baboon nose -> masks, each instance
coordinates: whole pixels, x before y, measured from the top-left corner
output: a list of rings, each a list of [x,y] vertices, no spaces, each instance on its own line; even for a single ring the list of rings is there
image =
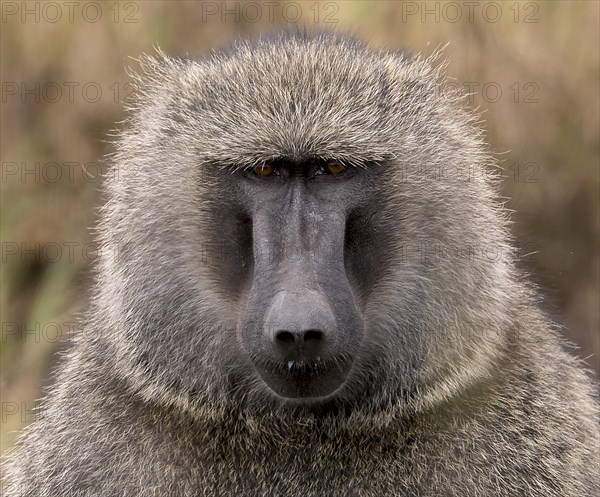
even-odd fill
[[[316,291],[311,290],[300,292],[281,291],[276,295],[269,310],[265,325],[265,331],[277,359],[281,361],[317,362],[321,360],[327,349],[330,349],[334,341],[335,319],[325,296]]]
[[[353,358],[350,354],[346,342],[340,337],[340,327],[330,303],[330,297],[321,289],[307,288],[303,285],[296,285],[297,290],[281,290],[273,296],[264,318],[261,338],[252,357],[257,372],[268,387],[277,394],[286,398],[297,398],[323,397],[332,393],[344,383],[352,365]]]
[[[325,336],[323,331],[315,329],[308,329],[306,330],[277,330],[274,335],[274,345],[284,357],[290,360],[300,360],[304,359],[313,360],[320,360],[319,355],[321,351]]]

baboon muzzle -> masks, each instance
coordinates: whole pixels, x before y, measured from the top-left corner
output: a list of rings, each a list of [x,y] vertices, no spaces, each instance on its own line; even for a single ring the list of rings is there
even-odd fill
[[[326,205],[321,206],[301,184],[295,189],[291,185],[278,206],[270,202],[254,215],[252,228],[254,272],[245,317],[241,324],[241,340],[262,380],[279,396],[290,398],[324,397],[332,393],[345,382],[361,338],[362,325],[344,265],[345,216]]]

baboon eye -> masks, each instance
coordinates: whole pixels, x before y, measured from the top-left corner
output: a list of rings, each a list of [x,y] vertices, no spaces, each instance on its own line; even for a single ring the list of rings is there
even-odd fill
[[[327,163],[326,168],[328,173],[331,174],[338,174],[342,173],[347,169],[346,165],[338,161],[331,161]]]
[[[274,164],[270,163],[263,163],[250,168],[250,171],[254,174],[260,177],[279,176],[279,171]]]
[[[335,160],[330,160],[320,167],[315,174],[315,176],[324,175],[339,175],[343,173],[348,169],[347,165],[339,161]]]

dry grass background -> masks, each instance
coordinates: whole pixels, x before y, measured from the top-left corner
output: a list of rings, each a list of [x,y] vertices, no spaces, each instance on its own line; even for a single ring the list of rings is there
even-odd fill
[[[599,53],[599,3],[595,1],[531,2],[320,2],[284,2],[258,3],[150,1],[128,2],[72,2],[72,7],[58,2],[3,2],[2,6],[1,41],[2,112],[1,117],[1,234],[2,242],[0,371],[2,415],[0,451],[12,445],[16,431],[33,419],[31,409],[47,378],[64,337],[68,336],[76,313],[84,308],[94,254],[86,250],[100,199],[99,160],[110,148],[106,135],[124,115],[120,100],[130,93],[125,66],[137,66],[134,58],[158,45],[169,54],[201,56],[237,37],[250,37],[288,25],[355,32],[373,46],[394,49],[404,46],[428,54],[450,41],[445,53],[450,59],[448,76],[472,89],[471,105],[482,109],[491,148],[500,154],[505,175],[504,190],[515,213],[514,233],[524,257],[521,263],[539,286],[547,309],[592,368],[599,370]]]

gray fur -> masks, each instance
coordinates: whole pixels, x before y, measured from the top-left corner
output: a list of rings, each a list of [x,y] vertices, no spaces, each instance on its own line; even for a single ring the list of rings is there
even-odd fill
[[[593,383],[577,360],[564,351],[557,330],[537,309],[534,294],[513,262],[507,215],[485,170],[495,167],[474,117],[460,107],[460,95],[447,87],[432,61],[397,53],[376,52],[339,36],[321,35],[316,37],[288,36],[251,45],[239,42],[232,50],[198,61],[144,57],[137,98],[118,146],[99,233],[104,250],[98,273],[95,303],[45,403],[44,416],[26,430],[7,467],[6,497],[302,496],[369,497],[497,496],[592,497],[600,496],[598,408]],[[228,199],[235,195],[235,169],[279,156],[340,158],[374,172],[369,188],[377,192],[370,222],[377,226],[371,250],[386,246],[385,258],[377,261],[376,280],[359,294],[367,331],[362,345],[371,349],[358,358],[346,398],[334,400],[325,413],[313,412],[268,395],[260,379],[247,373],[235,332],[245,296],[224,291],[223,272],[232,271],[232,281],[247,261],[228,257],[207,261],[200,248],[230,240],[221,230],[231,213]],[[231,187],[221,181],[230,174]]]

